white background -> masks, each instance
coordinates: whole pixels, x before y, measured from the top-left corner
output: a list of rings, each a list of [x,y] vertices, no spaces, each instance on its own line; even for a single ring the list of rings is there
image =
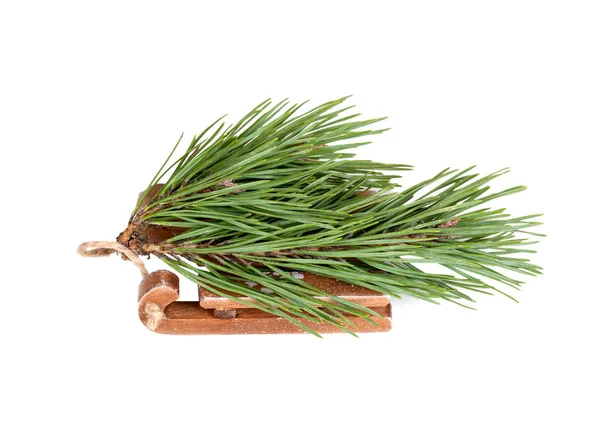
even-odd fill
[[[533,428],[538,427],[599,428],[598,326],[598,158],[600,99],[600,17],[596,2],[571,1],[313,2],[44,2],[0,2],[0,137],[2,156],[2,309],[0,313],[0,426],[7,428],[56,427],[273,427]],[[512,173],[498,181],[496,188],[527,183],[529,191],[502,201],[514,215],[544,212],[543,240],[534,261],[546,267],[543,277],[529,279],[516,304],[502,297],[479,299],[477,312],[446,304],[437,306],[408,299],[394,302],[394,329],[389,333],[360,336],[330,335],[321,340],[308,336],[159,336],[145,329],[138,320],[136,301],[139,272],[116,257],[84,260],[74,252],[81,241],[113,239],[124,228],[138,192],[144,188],[182,131],[187,139],[225,112],[234,120],[266,97],[322,102],[348,94],[367,117],[387,115],[391,130],[360,152],[361,157],[415,165],[401,181],[407,185],[430,176],[447,166],[463,167],[478,163],[480,173],[511,166]],[[194,295],[192,285],[185,284],[187,298]],[[160,262],[149,261],[151,269],[161,268]]]

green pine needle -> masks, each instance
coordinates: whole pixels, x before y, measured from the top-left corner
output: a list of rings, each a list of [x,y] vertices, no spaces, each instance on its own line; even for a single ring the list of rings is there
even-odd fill
[[[169,164],[177,145],[147,188],[119,241],[140,254],[154,254],[188,279],[221,296],[239,301],[238,294],[254,298],[251,306],[282,317],[316,335],[299,319],[330,323],[349,333],[353,329],[347,315],[366,317],[377,315],[372,310],[333,296],[325,302],[314,297],[324,293],[289,273],[296,271],[330,277],[395,297],[410,296],[436,303],[444,299],[461,305],[472,300],[470,292],[507,294],[501,287],[519,289],[522,284],[513,274],[538,275],[542,269],[518,254],[535,253],[524,246],[532,245],[530,228],[539,225],[536,215],[512,217],[501,210],[486,206],[489,201],[525,190],[521,186],[490,194],[488,183],[508,170],[481,177],[470,168],[460,171],[447,169],[428,180],[399,192],[392,180],[411,166],[356,160],[346,151],[370,143],[363,140],[386,130],[375,128],[381,119],[359,121],[357,114],[349,114],[344,97],[299,114],[302,104],[262,102],[236,124],[226,127],[219,119],[192,140],[182,156]],[[152,241],[146,232],[154,226],[173,231],[164,241]],[[156,192],[160,181],[165,184]]]

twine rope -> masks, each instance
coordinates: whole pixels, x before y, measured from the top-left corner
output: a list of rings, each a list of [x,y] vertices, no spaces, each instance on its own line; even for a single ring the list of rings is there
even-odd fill
[[[90,241],[82,243],[79,247],[77,251],[81,256],[88,257],[104,257],[113,253],[117,253],[125,255],[139,270],[143,277],[145,277],[149,274],[142,260],[130,249],[120,243],[108,241]]]

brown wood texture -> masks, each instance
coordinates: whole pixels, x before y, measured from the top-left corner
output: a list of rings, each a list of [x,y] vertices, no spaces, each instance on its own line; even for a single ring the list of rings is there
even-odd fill
[[[164,270],[160,270],[152,273],[143,279],[139,287],[139,312],[140,318],[144,325],[154,332],[168,334],[268,334],[301,333],[305,332],[291,322],[281,317],[275,316],[253,308],[239,308],[233,313],[221,313],[216,316],[214,309],[200,307],[199,303],[195,301],[189,302],[176,301],[179,296],[179,279],[174,273]],[[349,328],[354,332],[383,332],[391,329],[391,306],[386,298],[377,297],[376,306],[368,306],[380,315],[380,317],[369,317],[376,325],[360,317],[348,316],[356,326]],[[320,333],[332,333],[343,332],[334,326],[327,323],[317,323],[303,320],[303,324]],[[345,288],[350,285],[329,285],[334,288],[338,286]],[[232,308],[221,310],[226,311]]]
[[[389,297],[380,293],[361,287],[353,285],[334,279],[321,276],[311,273],[298,273],[302,275],[302,280],[308,284],[322,290],[325,294],[336,296],[367,307],[383,307],[389,304]],[[200,306],[204,308],[223,310],[249,308],[249,306],[220,296],[199,286],[199,298]],[[238,294],[232,293],[231,295],[248,302],[253,302],[253,299]],[[320,300],[328,302],[332,302],[331,298],[324,296],[315,296]],[[260,289],[260,284],[253,287]]]

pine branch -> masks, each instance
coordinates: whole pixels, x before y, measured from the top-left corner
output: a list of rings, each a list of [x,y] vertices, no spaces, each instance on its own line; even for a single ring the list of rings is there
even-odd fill
[[[152,180],[118,240],[140,255],[154,254],[183,276],[219,295],[238,301],[236,294],[252,297],[255,308],[279,315],[308,330],[296,317],[333,324],[349,332],[347,315],[369,316],[372,310],[333,296],[325,302],[314,297],[323,293],[289,273],[296,271],[326,276],[397,297],[407,295],[430,301],[472,302],[470,292],[507,294],[500,287],[520,288],[522,282],[511,275],[540,275],[542,269],[516,254],[534,252],[524,247],[532,244],[529,229],[540,224],[535,220],[539,215],[512,217],[500,209],[487,208],[488,202],[526,189],[519,186],[490,194],[489,182],[506,173],[506,169],[480,178],[471,168],[460,171],[446,169],[432,178],[400,192],[393,180],[400,177],[395,173],[411,168],[406,165],[356,160],[346,151],[370,143],[362,140],[386,130],[369,128],[382,119],[360,121],[357,114],[346,114],[351,107],[340,107],[345,97],[300,114],[301,105],[263,102],[237,123],[227,128],[219,119],[191,141],[184,154],[169,164],[175,149]],[[157,227],[171,233],[159,240],[152,237]]]

